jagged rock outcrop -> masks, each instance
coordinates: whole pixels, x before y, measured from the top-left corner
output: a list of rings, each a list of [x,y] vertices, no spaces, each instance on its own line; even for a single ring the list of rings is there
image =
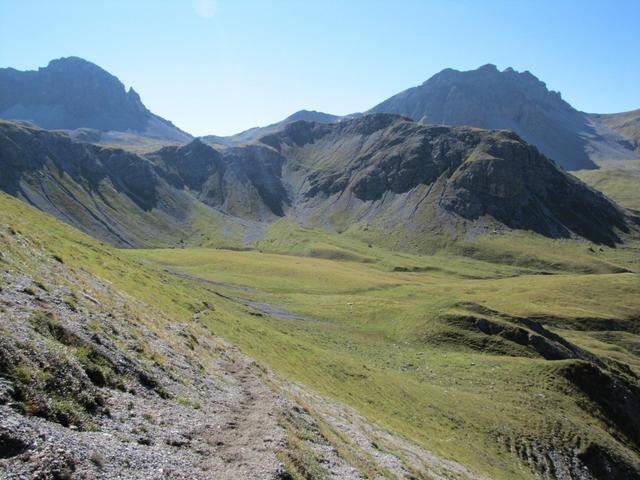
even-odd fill
[[[230,149],[223,154],[197,139],[187,145],[179,147],[169,146],[147,156],[159,169],[159,174],[167,178],[174,187],[187,188],[196,195],[199,200],[210,206],[220,208],[232,215],[261,220],[268,220],[276,216],[283,216],[287,201],[287,194],[282,183],[281,174],[283,159],[272,150],[261,145],[250,145],[242,148]]]
[[[163,176],[173,185],[179,188],[185,187],[202,193],[201,198],[208,202],[218,205],[222,203],[222,178],[224,174],[225,165],[219,152],[198,140],[196,140],[183,147],[169,146],[149,155],[157,164],[162,166]]]

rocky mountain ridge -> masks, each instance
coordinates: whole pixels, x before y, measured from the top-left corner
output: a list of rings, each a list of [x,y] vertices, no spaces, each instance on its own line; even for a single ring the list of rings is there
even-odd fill
[[[406,116],[422,123],[512,130],[567,170],[592,169],[607,161],[632,160],[640,159],[637,149],[638,139],[636,123],[637,112],[604,115],[588,114],[577,110],[564,100],[559,92],[548,90],[545,84],[528,71],[519,72],[510,67],[500,72],[492,63],[470,71],[460,71],[448,68],[436,74],[422,84],[393,96],[370,109],[368,113],[394,113]],[[334,123],[363,115],[356,113],[342,117],[320,112],[301,110],[281,121],[264,127],[256,127],[231,136],[223,137],[212,135],[201,137],[205,142],[218,145],[235,146],[254,141],[296,120],[314,121],[321,123]]]
[[[591,228],[604,218],[604,223],[626,230],[619,208],[560,169],[512,132],[483,130],[470,128],[423,125],[398,116],[377,114],[331,125],[300,123],[288,125],[282,132],[265,137],[261,140],[300,162],[307,158],[314,160],[306,165],[313,170],[297,188],[302,192],[294,202],[293,212],[315,210],[315,218],[328,218],[339,212],[351,221],[377,223],[385,226],[450,231],[468,221],[476,224],[461,229],[472,230],[488,218],[491,224],[532,231],[555,238],[566,238],[575,234],[599,242],[616,241],[609,235],[614,231],[597,233]]]
[[[404,115],[422,123],[513,130],[526,141],[537,146],[541,152],[568,170],[591,169],[608,160],[640,160],[634,112],[606,115],[586,114],[575,109],[528,71],[518,72],[510,68],[500,71],[492,64],[471,71],[443,70],[420,85],[395,95],[372,108],[370,113],[394,113]],[[43,128],[68,130],[74,138],[94,143],[121,145],[125,148],[147,152],[167,144],[185,144],[193,137],[146,109],[133,87],[127,91],[117,78],[91,62],[73,56],[51,61],[48,66],[35,71],[20,71],[10,68],[0,69],[0,118],[30,121]],[[201,137],[204,142],[217,146],[233,147],[256,141],[260,138],[298,120],[332,123],[363,115],[358,113],[341,117],[317,111],[301,110],[281,121],[264,127],[257,127],[226,137],[211,135]]]
[[[0,145],[3,174],[0,183],[2,189],[98,237],[122,245],[146,245],[178,233],[187,239],[193,211],[205,211],[210,221],[252,222],[262,226],[280,218],[290,218],[301,224],[318,225],[340,232],[346,225],[400,230],[417,238],[426,233],[446,234],[454,238],[501,230],[528,230],[554,238],[582,237],[592,241],[612,245],[621,240],[620,235],[633,229],[636,221],[621,208],[566,173],[513,133],[460,127],[428,126],[392,114],[373,114],[333,124],[296,121],[250,145],[217,150],[197,139],[186,146],[170,146],[146,155],[74,141],[67,136],[9,122],[0,123]]]

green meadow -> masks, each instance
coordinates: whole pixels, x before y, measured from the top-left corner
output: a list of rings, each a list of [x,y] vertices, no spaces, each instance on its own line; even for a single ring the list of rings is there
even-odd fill
[[[601,414],[584,414],[596,407],[563,374],[580,359],[546,360],[532,348],[470,327],[465,318],[483,318],[507,325],[515,318],[532,318],[579,347],[600,357],[605,365],[628,364],[631,374],[640,374],[640,279],[637,244],[614,249],[570,241],[553,241],[530,235],[488,237],[445,247],[430,255],[394,252],[359,240],[357,235],[339,235],[278,223],[252,251],[205,248],[119,250],[100,242],[8,196],[0,194],[0,219],[19,240],[44,248],[70,268],[88,271],[175,321],[190,322],[196,312],[213,334],[222,336],[287,381],[296,382],[328,398],[344,402],[368,418],[416,444],[492,478],[535,478],[532,471],[541,468],[541,444],[560,450],[586,448],[591,442],[608,446],[620,455],[632,457],[629,448]],[[27,269],[33,260],[25,256],[16,259]],[[296,315],[288,318],[279,314],[282,310]],[[4,257],[21,253],[4,250]],[[273,315],[263,305],[275,308]]]
[[[337,240],[338,248],[321,250],[324,258],[318,258],[318,243],[297,244],[293,251],[312,257],[269,252],[204,249],[145,250],[125,252],[132,259],[145,259],[169,272],[180,272],[231,298],[267,303],[294,313],[303,319],[278,318],[241,303],[239,307],[250,315],[238,315],[230,321],[212,314],[207,318],[213,331],[234,343],[285,378],[301,383],[327,397],[339,399],[399,434],[447,458],[453,458],[494,478],[525,478],[531,474],[522,461],[532,461],[520,454],[541,441],[566,449],[580,448],[592,442],[610,443],[609,426],[583,413],[584,398],[559,372],[574,360],[545,360],[529,348],[467,328],[458,320],[468,315],[532,317],[579,346],[602,357],[626,363],[640,374],[640,333],[632,320],[640,311],[640,277],[634,269],[633,251],[617,252],[606,248],[593,255],[586,244],[558,241],[554,253],[542,261],[541,248],[549,249],[549,241],[523,235],[520,241],[481,239],[467,246],[478,259],[445,252],[427,256],[392,253],[363,245],[348,251],[349,240]],[[491,262],[500,247],[514,252],[508,264]],[[610,335],[601,332],[607,322],[615,322],[622,330]]]

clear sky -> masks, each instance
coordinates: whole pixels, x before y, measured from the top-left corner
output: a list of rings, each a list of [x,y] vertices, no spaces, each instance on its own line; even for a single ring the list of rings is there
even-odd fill
[[[420,83],[446,67],[468,70],[489,63],[532,72],[577,108],[589,112],[614,112],[640,108],[640,0],[529,0],[395,0],[288,0],[136,0],[72,1],[0,0],[0,67],[34,69],[57,57],[75,55],[92,61],[120,78],[127,87],[133,86],[151,110],[193,134],[233,134],[250,127],[275,122],[302,108],[343,114],[366,110],[393,94]]]

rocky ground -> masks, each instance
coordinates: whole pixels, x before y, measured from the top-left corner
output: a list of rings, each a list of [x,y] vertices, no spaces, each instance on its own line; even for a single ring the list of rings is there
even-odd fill
[[[284,472],[275,454],[286,445],[285,431],[278,425],[278,412],[285,407],[284,401],[263,385],[251,370],[251,361],[221,341],[204,335],[197,337],[177,323],[167,322],[162,336],[143,325],[132,326],[122,312],[107,312],[86,297],[71,306],[65,286],[49,291],[40,290],[28,277],[15,277],[5,273],[2,288],[2,344],[3,402],[0,419],[1,477],[7,478],[276,478]],[[198,342],[198,358],[178,350],[193,342]],[[82,359],[87,350],[86,358],[92,359],[102,373],[92,373],[93,366]],[[100,334],[91,331],[96,321],[100,324]],[[146,363],[143,356],[157,359],[157,364]],[[87,409],[88,397],[96,405]],[[38,319],[47,323],[39,326]]]

